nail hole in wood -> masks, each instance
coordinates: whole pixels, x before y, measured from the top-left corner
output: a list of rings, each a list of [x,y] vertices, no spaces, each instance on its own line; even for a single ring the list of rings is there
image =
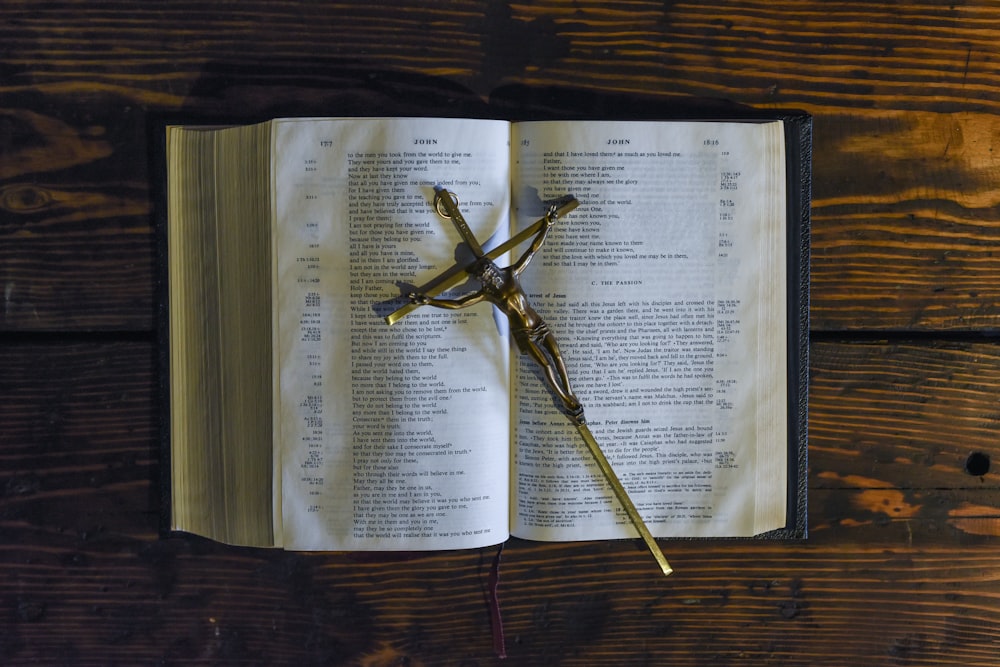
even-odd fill
[[[982,476],[988,473],[990,468],[990,456],[981,452],[973,452],[968,457],[965,464],[965,470],[969,475],[976,476]]]

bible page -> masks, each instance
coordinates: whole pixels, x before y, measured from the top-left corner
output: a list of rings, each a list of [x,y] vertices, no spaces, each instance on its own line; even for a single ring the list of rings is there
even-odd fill
[[[509,126],[506,122],[428,119],[315,119],[274,121],[276,340],[277,451],[280,458],[284,547],[294,549],[361,550],[410,550],[463,548],[498,543],[508,538],[509,386],[508,354],[488,309],[444,311],[423,306],[390,329],[378,305],[410,292],[453,264],[460,237],[450,222],[437,216],[432,206],[435,184],[457,191],[467,220],[480,239],[507,232],[509,203]]]
[[[571,193],[581,201],[580,207],[558,223],[521,281],[558,342],[591,430],[653,535],[660,537],[750,536],[785,525],[787,438],[786,430],[785,195],[782,123],[539,122],[513,126],[515,226],[523,226],[537,211],[539,201]],[[517,406],[512,488],[512,534],[531,539],[576,540],[630,537],[637,535],[575,430],[557,410],[529,360],[522,358],[514,369]]]

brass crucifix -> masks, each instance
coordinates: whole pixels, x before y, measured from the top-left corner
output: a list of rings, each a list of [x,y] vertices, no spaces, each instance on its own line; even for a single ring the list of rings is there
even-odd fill
[[[485,252],[460,213],[457,198],[452,193],[438,186],[433,205],[440,216],[451,220],[475,257],[475,261],[465,265],[456,264],[426,286],[423,292],[409,294],[410,303],[385,318],[390,326],[419,306],[427,305],[447,309],[460,309],[485,301],[492,303],[508,318],[514,339],[520,351],[528,356],[542,369],[547,385],[560,401],[563,412],[577,429],[632,523],[656,560],[664,575],[670,575],[672,569],[586,424],[583,407],[572,390],[564,361],[556,341],[543,319],[531,306],[518,278],[545,241],[549,231],[559,217],[575,209],[579,203],[574,197],[568,197],[551,206],[543,218],[491,251]],[[479,290],[457,299],[439,299],[432,296],[462,282],[469,274],[482,284]],[[506,268],[500,268],[492,261],[530,238],[531,244],[518,260]]]

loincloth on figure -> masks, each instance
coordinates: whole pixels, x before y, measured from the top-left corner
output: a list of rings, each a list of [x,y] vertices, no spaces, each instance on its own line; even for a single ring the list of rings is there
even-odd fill
[[[533,346],[537,347],[540,343],[550,335],[550,331],[548,326],[544,321],[533,327],[512,329],[512,335],[520,351],[525,354],[529,353]]]

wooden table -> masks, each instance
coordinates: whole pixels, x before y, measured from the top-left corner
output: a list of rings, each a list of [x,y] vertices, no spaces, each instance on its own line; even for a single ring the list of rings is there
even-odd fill
[[[662,579],[637,541],[547,545],[514,540],[507,546],[500,588],[511,665],[1000,665],[1000,347],[1000,6],[990,3],[802,2],[650,3],[543,2],[529,5],[482,2],[112,2],[0,2],[0,531],[0,664],[164,664],[495,665],[484,593],[492,550],[399,555],[305,554],[231,548],[199,539],[158,535],[161,486],[150,127],[163,112],[242,120],[292,114],[372,114],[400,102],[430,109],[481,102],[503,86],[568,87],[587,99],[602,95],[717,98],[760,107],[797,107],[815,114],[810,451],[810,537],[804,543],[662,542],[677,573]]]

